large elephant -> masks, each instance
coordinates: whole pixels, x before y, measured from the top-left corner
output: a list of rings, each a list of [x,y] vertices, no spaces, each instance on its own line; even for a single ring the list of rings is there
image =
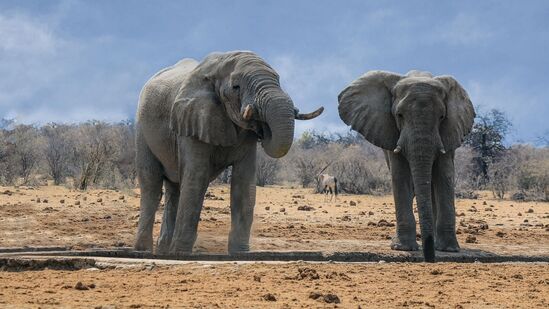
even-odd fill
[[[155,213],[159,204],[163,183],[165,188],[165,208],[156,252],[163,254],[189,254],[196,239],[198,222],[206,190],[210,181],[229,166],[233,167],[231,186],[231,228],[229,236],[228,249],[230,253],[249,251],[249,240],[255,202],[256,141],[260,140],[264,150],[270,157],[279,158],[286,154],[293,143],[295,119],[311,119],[321,114],[323,108],[309,114],[299,114],[291,99],[281,88],[278,74],[262,59],[252,52],[237,51],[211,54],[200,63],[191,59],[185,59],[157,73],[145,84],[140,95],[136,126],[137,171],[141,192],[140,214],[135,245],[136,250],[152,252],[153,244],[152,233]]]
[[[416,239],[416,224],[411,203],[415,195],[418,208],[423,252],[425,261],[433,262],[435,258],[435,250],[446,251],[459,251],[455,230],[454,185],[454,153],[472,127],[475,115],[473,106],[466,92],[460,84],[451,76],[442,76],[434,77],[428,72],[411,71],[406,76],[384,71],[371,71],[356,80],[339,94],[339,113],[342,120],[364,136],[368,141],[384,150],[388,165],[391,172],[397,224],[396,233],[391,245],[393,250],[418,250]]]

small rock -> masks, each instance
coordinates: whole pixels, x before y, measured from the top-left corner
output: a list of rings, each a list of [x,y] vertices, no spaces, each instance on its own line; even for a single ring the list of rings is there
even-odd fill
[[[39,198],[37,198],[36,201],[37,203],[41,203],[41,199]]]
[[[501,231],[498,231],[496,234],[497,237],[503,237],[507,234]]]
[[[65,202],[64,198],[63,200],[62,198],[59,202],[62,204],[66,203]]]
[[[368,215],[372,216],[370,215],[374,215],[374,212],[373,211],[369,211],[368,214]]]
[[[531,208],[527,210],[527,213],[534,213],[534,210]]]
[[[47,199],[43,199],[42,203],[48,203],[48,200]]]
[[[284,208],[280,208],[279,212],[284,212],[287,210]]]
[[[356,206],[357,204],[357,203],[351,200],[349,203],[350,206]]]
[[[266,210],[270,210],[270,206],[266,206],[265,209]]]
[[[396,224],[386,221],[388,220],[382,219],[377,223],[378,228],[379,227],[394,227],[395,225]]]
[[[298,206],[297,210],[302,211],[310,211],[314,210],[314,207],[306,205],[301,205],[303,206]]]
[[[270,294],[272,293],[267,293],[262,296],[263,299],[267,301],[275,301],[277,300],[275,296],[276,295]]]
[[[261,282],[261,276],[259,275],[254,275],[254,281],[259,282]]]
[[[465,242],[468,243],[477,243],[477,241],[476,237],[472,235],[468,235]]]
[[[344,221],[351,221],[351,217],[348,215],[346,215],[342,217],[341,220]]]
[[[88,287],[81,282],[79,280],[79,283],[78,281],[74,287],[74,289],[79,290],[89,290],[89,287]]]
[[[121,197],[120,195],[118,199],[120,200],[124,200],[125,198],[124,194],[123,196],[122,194]]]
[[[487,205],[487,202],[485,201],[483,201],[483,205]]]
[[[312,292],[310,292],[309,297],[310,299],[314,299],[315,300],[321,297],[322,295],[321,293],[314,291]]]
[[[116,241],[114,244],[115,247],[123,247],[127,245],[122,241]]]
[[[97,201],[99,203],[100,203],[104,200],[102,198],[98,198]]]
[[[327,303],[336,303],[336,304],[340,303],[340,300],[338,296],[334,294],[328,293],[323,296],[324,301]]]
[[[80,206],[80,201],[76,200],[78,201],[75,201],[74,205],[78,206],[79,204]]]
[[[522,213],[519,212],[517,215],[518,216],[522,216]]]

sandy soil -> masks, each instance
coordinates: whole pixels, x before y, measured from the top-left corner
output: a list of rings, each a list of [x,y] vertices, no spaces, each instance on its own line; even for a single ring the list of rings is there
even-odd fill
[[[301,263],[279,264],[207,264],[191,263],[177,266],[166,266],[144,265],[107,270],[90,269],[75,271],[54,271],[0,272],[0,306],[10,305],[18,307],[131,308],[167,307],[228,308],[316,308],[338,307],[347,308],[381,308],[402,307],[425,308],[431,307],[446,308],[487,308],[534,307],[545,308],[549,307],[549,275],[546,264],[435,264],[321,264]]]
[[[29,307],[47,306],[90,307],[116,305],[120,307],[178,306],[233,307],[333,307],[335,298],[328,294],[338,295],[340,307],[391,307],[395,306],[468,308],[479,307],[547,307],[549,303],[549,266],[545,264],[437,264],[433,266],[418,264],[244,264],[202,264],[193,263],[177,266],[144,266],[103,270],[0,272],[0,306]],[[278,188],[258,188],[252,245],[253,250],[369,251],[388,252],[390,239],[394,232],[394,208],[391,196],[340,196],[337,202],[330,202],[306,189]],[[49,186],[38,188],[0,188],[0,247],[67,245],[77,249],[95,247],[131,246],[138,218],[139,195],[137,191],[118,192],[106,190],[72,191],[62,187]],[[502,254],[549,255],[549,203],[523,203],[493,200],[487,193],[479,200],[457,200],[458,239],[462,248]],[[230,219],[228,186],[211,187],[202,215],[195,252],[225,252]],[[74,289],[78,281],[96,287],[86,290]],[[155,236],[160,228],[161,208],[157,216]],[[310,205],[311,210],[302,210]]]
[[[340,195],[337,202],[325,201],[322,195],[311,193],[310,189],[272,188],[258,188],[252,242],[252,250],[368,251],[389,252],[390,239],[394,233],[395,216],[392,196]],[[61,187],[48,186],[39,188],[0,188],[0,247],[67,245],[77,249],[95,247],[132,246],[139,214],[139,196],[136,191],[120,192],[106,190],[74,191]],[[474,200],[458,200],[456,207],[459,243],[463,248],[498,253],[544,255],[549,255],[549,203],[503,201],[493,200],[487,192],[482,199]],[[229,189],[225,186],[211,187],[202,212],[195,252],[225,252],[230,222]],[[162,213],[162,206],[158,212],[154,232],[158,235]],[[308,205],[312,210],[298,210]]]

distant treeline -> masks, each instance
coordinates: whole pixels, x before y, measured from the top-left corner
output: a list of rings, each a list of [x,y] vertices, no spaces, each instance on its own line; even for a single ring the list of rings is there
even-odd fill
[[[21,184],[32,185],[45,185],[47,181],[84,190],[90,187],[109,188],[133,188],[136,184],[136,172],[134,164],[134,126],[132,122],[109,123],[97,121],[69,125],[54,123],[39,126],[15,124],[12,120],[1,120],[0,125],[0,184],[7,185]],[[503,142],[512,125],[504,115],[496,109],[477,116],[473,130],[463,145],[456,152],[456,196],[474,198],[477,190],[490,190],[499,198],[509,197],[521,200],[549,200],[549,149],[546,135],[539,139],[544,146],[536,147],[524,144],[505,146]],[[385,194],[390,192],[391,180],[382,151],[365,141],[363,137],[353,132],[345,134],[332,134],[307,131],[297,138],[289,153],[281,159],[271,159],[258,147],[257,185],[261,186],[277,184],[296,185],[318,189],[317,176],[322,172],[338,177],[341,191],[354,194]],[[217,182],[230,182],[231,172],[230,167],[218,177]]]

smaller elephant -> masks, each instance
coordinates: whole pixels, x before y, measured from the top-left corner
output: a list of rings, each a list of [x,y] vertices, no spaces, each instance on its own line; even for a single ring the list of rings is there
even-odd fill
[[[465,136],[470,132],[475,116],[474,108],[466,92],[460,84],[451,76],[433,76],[427,72],[412,71],[404,76],[386,71],[371,71],[353,82],[339,94],[339,113],[342,120],[364,136],[371,143],[383,149],[391,174],[397,221],[396,234],[390,247],[395,250],[418,250],[416,239],[416,224],[412,207],[414,195],[418,206],[424,260],[432,263],[435,259],[435,250],[446,251],[459,251],[455,230],[454,182],[454,159],[455,149],[461,145]]]
[[[212,53],[200,62],[190,59],[185,59],[157,73],[144,86],[140,96],[136,124],[136,165],[141,194],[140,215],[134,249],[141,251],[153,251],[153,225],[163,186],[165,190],[165,208],[156,252],[163,254],[190,254],[197,236],[197,229],[205,193],[210,182],[229,166],[233,167],[230,193],[231,227],[227,249],[231,253],[245,252],[249,250],[249,241],[256,196],[256,160],[257,142],[260,141],[265,153],[274,158],[280,158],[288,152],[293,142],[295,120],[313,119],[322,113],[323,107],[312,113],[302,115],[281,87],[277,72],[257,55],[246,50],[223,53]]]

